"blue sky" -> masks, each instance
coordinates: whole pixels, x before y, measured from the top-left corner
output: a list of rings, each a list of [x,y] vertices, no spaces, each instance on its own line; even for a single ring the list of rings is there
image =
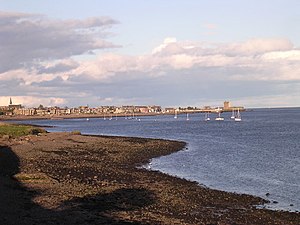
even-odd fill
[[[26,0],[26,4],[17,0],[4,1],[0,0],[2,35],[3,45],[1,49],[3,59],[0,68],[1,89],[0,94],[0,105],[6,104],[8,93],[18,102],[29,106],[34,104],[75,106],[79,104],[100,105],[117,104],[159,104],[165,106],[187,106],[220,105],[225,100],[230,100],[235,104],[241,104],[248,107],[300,106],[300,27],[300,2],[295,0],[240,1],[236,0],[223,1],[177,0],[170,1],[162,0],[143,1],[139,0],[116,0],[104,1],[90,0],[74,1]]]

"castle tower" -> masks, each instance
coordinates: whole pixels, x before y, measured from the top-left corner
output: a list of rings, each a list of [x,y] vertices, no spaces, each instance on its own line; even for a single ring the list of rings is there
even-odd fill
[[[224,104],[224,109],[230,109],[231,107],[230,102],[229,101],[225,101]]]

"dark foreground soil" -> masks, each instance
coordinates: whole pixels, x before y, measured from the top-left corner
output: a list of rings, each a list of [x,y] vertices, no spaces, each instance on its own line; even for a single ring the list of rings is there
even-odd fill
[[[195,183],[163,174],[156,171],[148,171],[136,167],[152,158],[184,149],[185,143],[180,142],[149,139],[113,137],[99,137],[76,135],[68,133],[49,133],[38,136],[31,136],[14,139],[0,139],[0,225],[6,225],[23,224],[27,225],[40,224],[168,224],[208,224],[213,225],[280,224],[284,225],[293,224],[299,224],[300,214],[262,209],[256,209],[254,205],[262,204],[265,200],[247,195],[240,195],[213,190],[200,186]]]

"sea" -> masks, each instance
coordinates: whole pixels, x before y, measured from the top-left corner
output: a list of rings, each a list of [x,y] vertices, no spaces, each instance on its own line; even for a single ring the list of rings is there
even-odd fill
[[[32,124],[44,126],[52,126],[45,128],[51,132],[77,130],[84,134],[144,137],[185,141],[188,145],[183,150],[166,156],[152,159],[151,163],[145,167],[179,177],[198,182],[200,185],[215,189],[258,196],[271,202],[263,207],[271,209],[298,212],[300,211],[300,108],[277,108],[275,109],[252,109],[241,113],[242,121],[236,122],[230,119],[231,113],[222,113],[223,121],[215,121],[217,114],[210,114],[211,121],[205,121],[202,113],[189,114],[188,119],[186,114],[179,114],[176,119],[171,115],[144,116],[132,119],[124,117],[79,119],[47,120],[17,121],[21,123]]]

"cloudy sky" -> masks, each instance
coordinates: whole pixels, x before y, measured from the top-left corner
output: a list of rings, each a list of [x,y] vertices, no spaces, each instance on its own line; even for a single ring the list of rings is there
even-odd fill
[[[186,0],[144,0],[42,0],[0,0],[0,105],[7,105],[11,96],[15,103],[20,103],[28,107],[42,104],[46,106],[113,105],[137,105],[188,106],[221,105],[224,100],[229,100],[235,105],[243,105],[247,107],[273,107],[300,106],[300,0],[253,0],[249,1],[233,0]]]

